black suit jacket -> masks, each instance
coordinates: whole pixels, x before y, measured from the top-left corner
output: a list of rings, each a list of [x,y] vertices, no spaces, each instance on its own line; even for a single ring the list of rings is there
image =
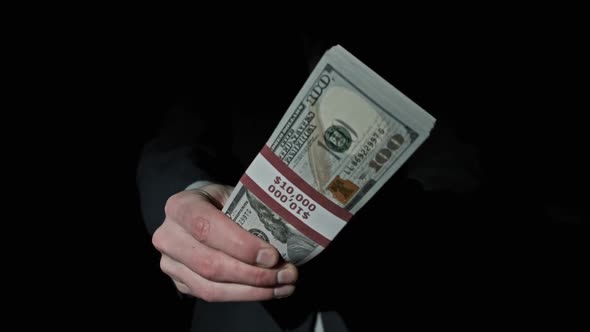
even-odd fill
[[[334,310],[341,313],[349,327],[367,328],[365,324],[395,321],[431,323],[441,319],[452,321],[464,319],[466,309],[472,314],[477,312],[471,304],[476,294],[488,294],[489,290],[482,288],[477,255],[485,254],[485,242],[490,236],[478,234],[472,223],[475,214],[483,225],[490,216],[481,216],[482,201],[476,193],[479,178],[474,169],[469,167],[472,156],[467,148],[449,132],[446,117],[435,112],[438,122],[432,136],[417,153],[350,222],[324,252],[300,269],[300,276],[294,296],[278,301],[268,301],[263,304],[282,327],[291,328],[298,326],[311,312],[319,310]],[[167,199],[196,180],[208,180],[230,185],[235,184],[267,140],[307,77],[310,57],[305,46],[318,44],[298,37],[278,40],[264,37],[254,38],[250,35],[236,43],[210,42],[206,57],[199,53],[201,64],[192,70],[186,92],[168,112],[159,135],[145,145],[138,170],[138,179],[143,217],[151,234],[164,221],[164,206]],[[328,45],[319,43],[320,56]]]

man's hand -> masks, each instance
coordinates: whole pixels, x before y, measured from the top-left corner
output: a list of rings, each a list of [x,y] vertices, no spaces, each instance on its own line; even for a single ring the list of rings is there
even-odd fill
[[[201,194],[199,190],[204,190],[223,205],[231,193],[232,187],[213,184],[197,189],[180,192],[169,199],[165,207],[166,219],[154,234],[152,241],[154,245],[162,254],[160,266],[163,272],[170,276],[180,292],[198,297],[209,302],[224,301],[254,301],[285,297],[294,291],[294,283],[297,278],[297,268],[292,264],[277,264],[280,256],[274,247],[248,232],[232,221]]]

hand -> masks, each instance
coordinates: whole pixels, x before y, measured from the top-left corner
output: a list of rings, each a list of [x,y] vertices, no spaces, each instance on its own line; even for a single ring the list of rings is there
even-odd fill
[[[224,214],[202,195],[199,190],[205,191],[223,205],[231,193],[232,187],[213,184],[197,189],[184,191],[172,196],[165,205],[166,218],[164,222],[156,231],[152,239],[153,244],[162,254],[160,265],[162,271],[171,277],[180,292],[195,296],[209,302],[226,301],[256,301],[289,296],[293,291],[298,272],[295,266],[289,263],[278,264],[279,254],[274,247],[243,229]]]

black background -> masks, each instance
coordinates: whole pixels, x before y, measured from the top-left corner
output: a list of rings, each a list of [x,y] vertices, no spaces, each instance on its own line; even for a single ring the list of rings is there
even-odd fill
[[[491,199],[497,199],[497,210],[474,215],[474,226],[480,216],[487,224],[463,231],[467,238],[491,229],[483,243],[502,242],[499,251],[486,256],[501,275],[510,295],[501,306],[518,300],[513,311],[534,307],[535,316],[517,315],[540,322],[550,318],[569,320],[578,317],[585,290],[583,267],[587,262],[587,227],[584,217],[587,193],[586,124],[583,113],[587,110],[586,87],[578,25],[562,25],[559,30],[542,22],[507,27],[497,22],[479,23],[475,19],[453,27],[443,26],[421,30],[415,27],[402,29],[384,26],[349,27],[342,31],[322,31],[319,37],[327,43],[339,42],[430,113],[452,119],[465,142],[476,145],[481,153],[486,174],[484,183]],[[41,63],[39,84],[44,87],[66,81],[46,98],[53,103],[52,124],[40,123],[58,142],[38,140],[36,156],[44,157],[48,181],[55,180],[64,191],[50,207],[55,216],[59,234],[48,264],[61,273],[54,272],[57,298],[64,295],[69,308],[51,316],[59,324],[72,324],[71,317],[82,317],[79,327],[98,325],[109,327],[157,328],[170,331],[183,328],[188,322],[189,303],[180,300],[168,279],[159,270],[159,258],[142,223],[135,183],[135,170],[141,146],[155,134],[163,112],[174,100],[202,83],[198,78],[204,65],[199,57],[217,42],[223,44],[224,37],[202,27],[148,27],[130,25],[106,31],[99,28],[47,41],[44,37],[40,49],[52,49],[57,56]],[[456,230],[452,221],[440,220]]]

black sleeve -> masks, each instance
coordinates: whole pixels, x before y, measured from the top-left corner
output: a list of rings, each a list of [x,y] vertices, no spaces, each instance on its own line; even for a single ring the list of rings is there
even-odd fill
[[[220,33],[209,37],[202,35],[190,46],[171,48],[174,55],[158,62],[172,73],[166,79],[175,96],[182,96],[178,104],[169,111],[164,120],[162,128],[154,139],[146,143],[141,154],[137,172],[137,181],[143,218],[151,234],[164,220],[164,207],[168,198],[197,180],[207,180],[234,186],[245,169],[244,161],[238,162],[234,144],[236,140],[247,143],[251,141],[250,134],[236,133],[231,129],[239,120],[235,117],[241,113],[250,113],[261,106],[256,104],[264,89],[271,89],[270,97],[287,94],[290,99],[293,89],[284,85],[288,84],[300,84],[289,73],[300,69],[294,67],[292,58],[299,60],[302,53],[300,42],[295,34],[285,33],[277,39],[267,31],[255,29],[245,29],[228,34]],[[277,68],[281,68],[281,83],[268,86],[268,82],[276,78]],[[267,100],[265,107],[276,110],[276,104]]]
[[[229,152],[231,143],[224,135],[220,135],[221,126],[227,125],[227,119],[230,115],[219,112],[208,112],[207,102],[194,102],[189,98],[185,98],[172,108],[165,116],[162,127],[156,137],[146,143],[141,153],[138,166],[136,179],[140,197],[141,211],[148,230],[152,235],[165,218],[164,207],[166,202],[169,197],[183,190],[194,181],[205,180],[215,182],[226,183],[233,161]]]

